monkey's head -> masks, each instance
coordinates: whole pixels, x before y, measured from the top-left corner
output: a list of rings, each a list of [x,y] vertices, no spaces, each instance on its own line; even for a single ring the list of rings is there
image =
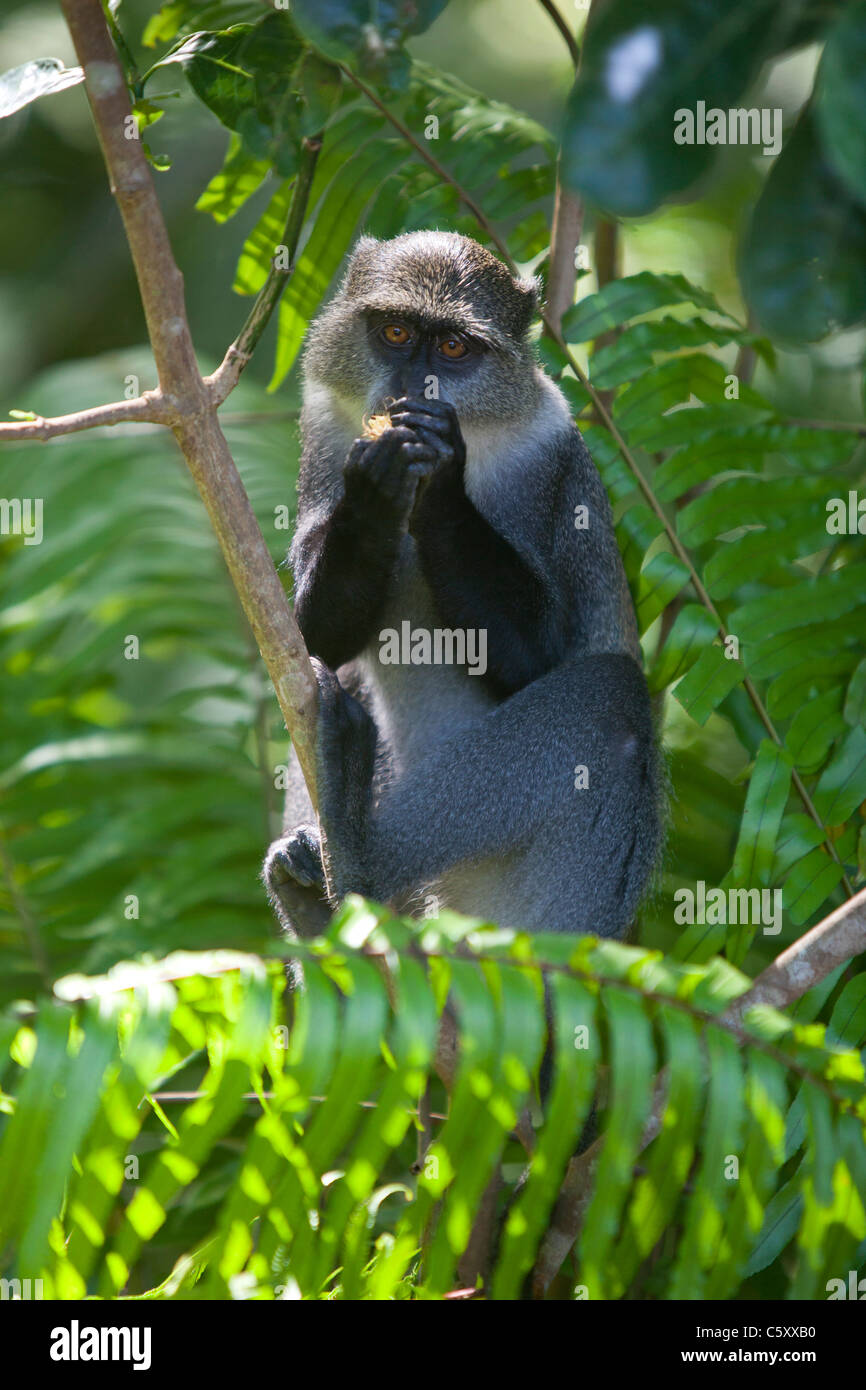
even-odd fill
[[[376,414],[390,398],[435,396],[452,404],[462,422],[479,423],[523,416],[538,402],[538,373],[526,335],[539,303],[538,281],[515,279],[499,260],[473,240],[454,233],[427,231],[404,234],[384,243],[365,236],[358,242],[338,294],[310,328],[305,358],[307,381],[326,386],[347,401],[360,402],[365,413]]]

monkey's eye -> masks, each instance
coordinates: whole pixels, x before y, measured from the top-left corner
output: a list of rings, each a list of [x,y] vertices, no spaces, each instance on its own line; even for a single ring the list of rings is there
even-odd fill
[[[467,355],[469,350],[464,342],[456,336],[452,336],[441,341],[438,345],[438,351],[445,357],[451,360],[456,360]]]
[[[403,325],[398,323],[385,325],[380,332],[384,340],[391,345],[398,346],[403,346],[407,344],[411,341],[412,336],[409,330]]]

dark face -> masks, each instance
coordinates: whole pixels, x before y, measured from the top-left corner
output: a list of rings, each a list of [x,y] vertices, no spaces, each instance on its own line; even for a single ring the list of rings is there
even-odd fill
[[[388,383],[384,398],[424,397],[432,376],[438,382],[438,395],[447,400],[453,398],[448,386],[465,386],[480,369],[488,347],[478,339],[458,330],[453,324],[424,322],[412,316],[398,316],[379,312],[369,314],[367,328],[368,340],[375,355],[387,372]]]

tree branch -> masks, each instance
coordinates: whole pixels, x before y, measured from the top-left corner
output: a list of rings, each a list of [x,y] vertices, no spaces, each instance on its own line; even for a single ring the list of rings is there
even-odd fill
[[[150,423],[167,425],[171,424],[171,414],[159,389],[134,398],[99,406],[58,417],[46,418],[36,415],[33,419],[0,424],[0,442],[35,440],[44,441],[53,437],[103,426],[142,421]]]
[[[176,264],[150,172],[133,121],[125,79],[98,0],[60,0],[78,58],[84,70],[86,90],[113,191],[122,219],[134,265],[161,390],[149,397],[162,422],[171,426],[208,512],[230,574],[268,670],[312,798],[316,802],[314,749],[318,692],[307,652],[220,427],[212,388],[199,373],[187,318],[182,277]],[[71,428],[85,428],[113,420],[82,411]],[[260,332],[258,317],[251,329],[249,319],[240,336],[248,345],[255,329]],[[4,437],[37,437],[38,420],[17,435]],[[127,410],[116,419],[151,417]],[[292,199],[296,213],[301,204]]]
[[[582,233],[585,207],[579,196],[563,186],[560,173],[561,156],[558,161],[552,225],[546,298],[546,315],[560,331],[563,314],[573,305],[577,278],[575,257]]]
[[[763,1005],[783,1009],[798,999],[841,965],[866,951],[866,888],[851,898],[781,953],[755,980],[751,988],[732,1003],[721,1017],[726,1024],[739,1023],[750,1009]]]

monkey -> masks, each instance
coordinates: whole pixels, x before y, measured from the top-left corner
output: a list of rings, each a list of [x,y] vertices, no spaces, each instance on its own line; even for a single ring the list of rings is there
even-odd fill
[[[442,907],[522,930],[625,937],[657,863],[662,837],[660,758],[632,604],[606,491],[561,390],[537,363],[529,332],[540,305],[541,282],[517,277],[480,243],[456,233],[420,230],[384,241],[360,237],[337,293],[309,328],[304,354],[297,525],[290,551],[296,617],[313,662],[320,695],[316,755],[319,826],[294,757],[282,833],[267,852],[263,875],[276,914],[289,935],[315,936],[347,892],[357,892],[413,916],[435,915]],[[433,633],[444,640],[475,633],[476,664],[430,660]],[[388,427],[364,438],[362,421],[385,414]],[[395,633],[409,639],[394,660]]]

